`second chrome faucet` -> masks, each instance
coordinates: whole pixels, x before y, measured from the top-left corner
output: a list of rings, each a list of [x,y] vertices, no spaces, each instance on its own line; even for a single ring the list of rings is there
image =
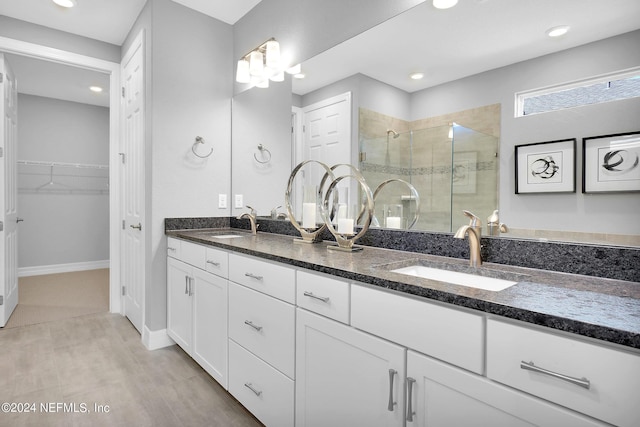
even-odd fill
[[[250,211],[251,212],[246,212],[241,214],[236,217],[236,219],[249,219],[251,227],[251,231],[252,235],[257,235],[257,226],[258,228],[257,219],[257,214],[255,209],[250,206],[246,206]]]

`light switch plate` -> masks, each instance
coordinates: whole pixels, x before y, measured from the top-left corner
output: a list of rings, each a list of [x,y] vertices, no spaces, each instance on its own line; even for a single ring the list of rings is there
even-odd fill
[[[219,194],[218,199],[218,208],[222,209],[227,208],[227,195],[225,194]]]
[[[243,208],[244,205],[243,200],[243,195],[241,194],[236,194],[235,197],[235,205],[234,203],[235,208]]]

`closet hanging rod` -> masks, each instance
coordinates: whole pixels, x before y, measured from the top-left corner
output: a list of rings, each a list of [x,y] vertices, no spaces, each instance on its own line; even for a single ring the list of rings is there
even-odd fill
[[[75,163],[53,162],[40,161],[22,160],[18,160],[17,163],[22,165],[45,166],[67,167],[72,168],[80,168],[103,169],[109,169],[108,165],[89,164]]]

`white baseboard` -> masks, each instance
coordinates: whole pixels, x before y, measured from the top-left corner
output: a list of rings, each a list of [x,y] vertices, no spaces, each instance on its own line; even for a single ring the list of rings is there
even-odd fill
[[[142,340],[143,345],[149,350],[154,350],[170,346],[176,343],[168,336],[166,329],[155,331],[150,331],[145,324],[143,327]]]
[[[71,272],[91,270],[98,269],[109,268],[110,264],[110,260],[103,260],[99,261],[94,261],[63,264],[39,266],[27,267],[18,268],[18,277],[23,277],[50,274]]]

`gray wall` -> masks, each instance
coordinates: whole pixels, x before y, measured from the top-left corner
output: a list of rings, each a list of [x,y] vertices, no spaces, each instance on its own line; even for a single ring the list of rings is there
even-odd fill
[[[109,260],[109,200],[108,193],[101,194],[95,191],[76,192],[76,194],[55,194],[45,188],[36,193],[32,190],[49,182],[49,169],[45,167],[30,167],[20,166],[18,204],[19,216],[25,220],[20,224],[19,241],[19,268]],[[18,99],[18,159],[25,160],[108,165],[109,137],[109,109],[102,107],[21,94]],[[60,176],[75,171],[62,168],[54,168],[54,182],[72,186],[75,190],[107,188],[108,179]],[[54,184],[53,189],[61,190],[67,188]]]
[[[582,174],[582,137],[636,131],[640,131],[640,98],[599,104],[518,118],[514,117],[514,93],[520,91],[540,88],[640,66],[640,30],[476,75],[414,94],[411,109],[414,118],[429,117],[489,104],[502,103],[501,129],[499,201],[502,221],[515,228],[574,231],[623,234],[640,234],[640,223],[638,219],[640,200],[637,193],[605,194],[582,194],[581,178]],[[514,146],[568,138],[577,138],[576,194],[515,194]]]
[[[218,193],[229,194],[231,169],[231,105],[233,74],[232,47],[233,43],[231,26],[168,0],[149,0],[123,46],[122,55],[141,29],[145,29],[146,81],[146,166],[145,241],[148,257],[145,272],[145,324],[151,331],[166,328],[166,240],[164,236],[164,217],[229,216],[230,209],[217,209]],[[213,146],[214,154],[205,160],[196,158],[190,151],[196,136],[202,136],[207,144],[206,150]]]
[[[119,63],[120,58],[120,47],[112,44],[84,37],[19,20],[2,15],[0,15],[0,36],[6,37],[45,46],[72,52],[113,62]]]

